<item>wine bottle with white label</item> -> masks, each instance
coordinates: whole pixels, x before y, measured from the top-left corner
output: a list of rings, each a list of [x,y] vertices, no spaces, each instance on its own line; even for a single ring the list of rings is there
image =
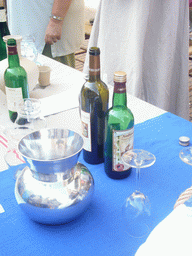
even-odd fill
[[[113,104],[112,108],[107,111],[105,119],[105,132],[104,155],[104,166],[106,174],[111,178],[116,179],[122,179],[128,177],[132,169],[128,166],[125,166],[121,158],[124,152],[133,148],[134,134],[134,117],[131,111],[127,106],[126,81],[126,73],[121,71],[114,73],[114,83]]]
[[[104,146],[104,124],[105,114],[108,108],[109,94],[108,88],[106,84],[100,80],[100,49],[96,47],[91,47],[89,51],[89,76],[88,81],[86,81],[81,90],[80,97],[80,110],[82,126],[82,135],[84,139],[83,157],[86,162],[92,164],[98,164],[104,162],[103,148]]]
[[[8,55],[8,68],[6,69],[4,74],[5,86],[7,101],[7,105],[9,112],[9,116],[12,122],[16,121],[17,115],[17,104],[24,98],[29,98],[29,94],[27,78],[27,74],[24,68],[20,66],[20,64],[19,57],[17,51],[17,47],[15,39],[8,39],[7,43]]]

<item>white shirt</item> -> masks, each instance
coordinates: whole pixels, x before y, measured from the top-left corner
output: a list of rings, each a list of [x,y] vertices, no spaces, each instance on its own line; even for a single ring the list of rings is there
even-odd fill
[[[94,46],[100,47],[101,53],[101,72],[103,77],[107,78],[109,84],[113,84],[113,75],[115,71],[125,71],[127,74],[127,92],[158,107],[187,119],[189,118],[188,70],[189,23],[188,0],[143,0],[100,0],[95,19],[89,43],[89,47]],[[88,74],[88,54],[87,54],[84,68],[84,72]]]
[[[7,0],[8,23],[11,35],[23,35],[21,36],[31,35],[35,38],[35,42],[38,52],[42,53],[45,44],[44,40],[45,36],[45,32],[50,19],[53,4],[54,0],[42,0],[44,1],[36,0]],[[84,0],[73,0],[66,15],[63,23],[63,27],[61,39],[54,43],[51,47],[53,57],[67,55],[74,52],[79,49],[84,41]]]

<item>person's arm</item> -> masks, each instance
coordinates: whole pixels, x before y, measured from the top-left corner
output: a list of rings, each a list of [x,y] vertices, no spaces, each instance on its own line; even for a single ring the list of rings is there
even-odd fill
[[[56,16],[56,19],[51,17],[46,30],[45,37],[45,43],[50,44],[52,44],[56,42],[61,39],[62,29],[63,21],[66,15],[71,4],[72,0],[54,0],[53,6],[52,9],[52,15],[55,16]],[[59,17],[63,19],[61,20],[57,20],[57,17]]]

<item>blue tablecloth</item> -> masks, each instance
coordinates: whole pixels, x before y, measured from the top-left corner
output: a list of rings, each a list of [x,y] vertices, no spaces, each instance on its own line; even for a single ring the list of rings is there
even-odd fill
[[[129,236],[126,231],[126,227],[121,217],[121,207],[126,197],[135,190],[135,174],[134,170],[127,179],[121,180],[113,180],[107,177],[104,171],[103,164],[94,166],[85,164],[80,154],[79,161],[86,165],[93,175],[95,182],[95,191],[92,203],[86,212],[78,219],[68,224],[57,226],[48,226],[39,224],[32,221],[23,213],[17,204],[14,195],[14,189],[13,170],[8,170],[0,173],[0,203],[6,212],[0,214],[0,255],[36,255],[81,255],[130,256],[134,255],[139,246],[144,242],[146,238],[136,239]],[[182,162],[179,157],[179,153],[182,148],[179,144],[179,137],[183,135],[190,137],[192,130],[192,123],[185,120],[170,113],[166,113],[158,117],[135,126],[135,148],[141,148],[152,152],[157,158],[156,163],[152,166],[146,169],[141,170],[141,191],[149,197],[152,207],[152,211],[150,227],[152,229],[173,210],[174,204],[180,194],[187,188],[191,186],[192,167]]]

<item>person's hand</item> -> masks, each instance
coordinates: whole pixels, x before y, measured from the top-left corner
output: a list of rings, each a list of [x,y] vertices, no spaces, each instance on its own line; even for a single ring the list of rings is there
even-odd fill
[[[45,43],[51,45],[61,39],[62,30],[62,26],[63,22],[62,21],[58,21],[51,18],[47,27],[45,35]]]

